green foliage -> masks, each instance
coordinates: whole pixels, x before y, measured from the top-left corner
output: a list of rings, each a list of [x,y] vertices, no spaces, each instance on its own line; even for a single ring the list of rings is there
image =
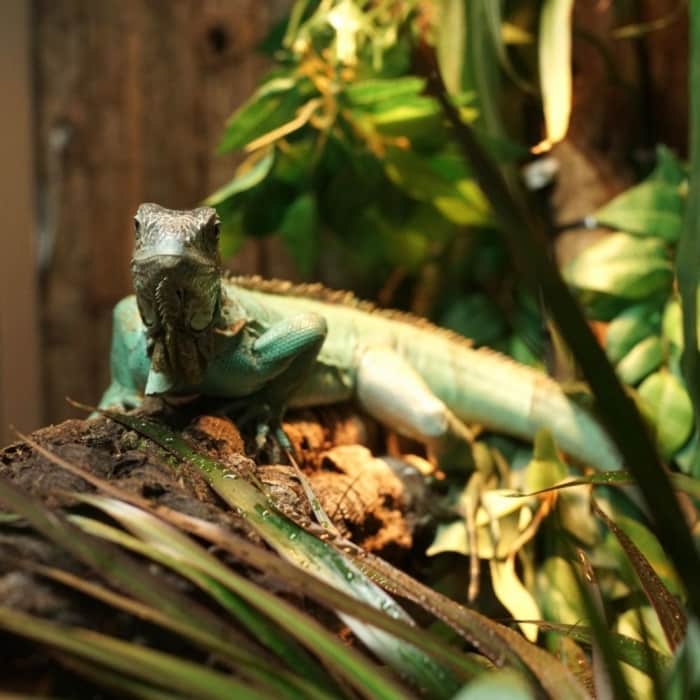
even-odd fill
[[[587,476],[562,461],[548,436],[540,436],[534,455],[499,436],[487,435],[473,447],[479,468],[463,483],[450,479],[448,489],[453,515],[439,523],[429,556],[470,559],[469,601],[478,599],[479,562],[488,570],[489,593],[518,621],[522,633],[561,654],[601,696],[627,697],[631,690],[649,693],[662,687],[675,647],[659,630],[678,612],[677,601],[697,585],[697,577],[683,565],[682,546],[696,559],[668,482],[635,406],[622,389],[546,255],[535,212],[518,190],[513,164],[528,151],[507,136],[524,139],[514,118],[523,95],[541,85],[546,139],[557,140],[567,129],[570,107],[570,0],[516,4],[500,0],[390,3],[332,0],[296,3],[273,74],[228,124],[222,147],[245,149],[249,154],[232,182],[212,197],[231,236],[280,235],[303,275],[318,277],[326,247],[340,257],[353,278],[366,280],[363,289],[377,291],[391,271],[403,282],[396,302],[428,297],[430,313],[448,327],[533,364],[542,363],[543,333],[537,300],[539,292],[594,391],[601,412],[654,512],[645,514],[612,485],[630,483],[629,474]],[[693,208],[686,214],[687,170],[667,149],[659,148],[657,167],[647,179],[602,207],[591,218],[615,232],[583,252],[563,273],[591,318],[607,322],[604,351],[651,425],[661,455],[694,476],[700,475],[700,439],[681,365],[684,326],[695,337],[695,305],[678,304],[674,272],[683,277],[684,299],[697,285]],[[415,54],[422,41],[436,46],[449,100],[427,71],[414,75]],[[681,648],[669,687],[678,694],[691,682],[681,673],[692,666],[690,651]],[[527,293],[509,281],[514,276],[500,233],[530,286]],[[491,673],[479,679],[484,697],[512,681]],[[673,487],[683,489],[697,499],[700,488],[695,480],[675,473]],[[573,477],[582,487],[560,490],[561,480]],[[674,628],[673,639],[684,636],[684,622]],[[670,514],[671,524],[658,523],[658,513]],[[700,157],[694,157],[690,172],[700,168]],[[440,6],[427,20],[424,8]],[[561,640],[561,623],[572,625]],[[535,666],[546,676],[547,660]],[[686,377],[692,355],[686,347]]]
[[[449,315],[456,299],[484,297],[484,286],[492,287],[511,273],[505,255],[487,278],[466,277],[462,270],[477,263],[494,245],[482,233],[494,228],[491,209],[468,166],[456,151],[438,101],[428,92],[425,78],[412,74],[411,53],[435,30],[444,38],[449,28],[462,33],[466,25],[449,22],[450,8],[432,15],[426,5],[408,0],[395,3],[377,3],[371,10],[356,0],[331,0],[327,2],[296,2],[281,45],[275,52],[276,65],[257,90],[228,120],[220,151],[242,150],[246,155],[233,178],[205,201],[218,209],[222,220],[222,253],[234,255],[246,237],[277,236],[282,240],[300,276],[309,279],[323,277],[333,285],[340,279],[361,280],[363,293],[378,293],[391,271],[404,280],[391,303],[407,306],[416,294],[432,299],[432,316]],[[535,364],[543,336],[541,325],[528,324],[525,337],[518,326],[517,292],[507,292],[482,321],[470,321],[469,332]],[[483,88],[492,80],[468,81],[453,94],[463,119],[484,123],[480,137],[499,162],[514,162],[528,151],[505,137],[504,130],[489,128],[498,111]],[[481,4],[476,14],[489,20],[489,38],[482,46],[478,29],[469,38],[469,46],[483,58],[492,55],[497,63],[485,71],[495,75],[506,50],[499,37],[500,15],[490,1]],[[454,272],[431,280],[428,290],[419,290],[431,266],[448,264]],[[343,275],[327,273],[329,260],[343,260]],[[461,55],[444,58],[462,63]]]
[[[637,388],[647,417],[653,424],[660,451],[665,458],[671,459],[689,442],[693,433],[694,415],[690,396],[680,369],[679,359],[683,349],[681,311],[673,288],[674,280],[672,264],[683,223],[687,174],[682,164],[666,148],[659,148],[656,167],[646,180],[624,192],[602,207],[595,215],[599,222],[624,232],[612,233],[577,256],[566,269],[567,279],[578,291],[591,316],[595,318],[608,318],[608,309],[615,309],[607,329],[605,345],[606,352],[622,382]],[[687,467],[690,458],[686,455],[683,461]],[[608,304],[604,309],[601,298]]]

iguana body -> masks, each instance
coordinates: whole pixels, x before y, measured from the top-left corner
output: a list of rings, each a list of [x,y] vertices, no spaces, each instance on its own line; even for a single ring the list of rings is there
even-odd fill
[[[580,460],[604,470],[620,468],[620,456],[597,421],[568,398],[559,385],[540,372],[487,349],[474,349],[460,336],[408,314],[379,310],[347,293],[332,292],[317,285],[296,285],[253,278],[221,278],[215,251],[216,212],[207,208],[177,213],[154,205],[141,205],[133,269],[137,295],[122,300],[115,309],[112,354],[113,381],[100,406],[137,406],[145,393],[195,393],[232,398],[249,398],[267,405],[279,416],[285,406],[320,405],[355,398],[371,414],[399,432],[429,443],[463,435],[462,422],[475,422],[504,433],[531,440],[539,428],[548,427],[560,447]],[[208,248],[203,254],[202,230],[212,226]]]

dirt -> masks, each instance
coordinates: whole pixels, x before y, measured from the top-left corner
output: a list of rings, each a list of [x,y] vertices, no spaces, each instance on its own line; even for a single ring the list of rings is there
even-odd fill
[[[415,496],[398,475],[395,462],[376,459],[369,448],[381,449],[378,428],[346,407],[291,413],[285,427],[302,467],[325,510],[342,534],[365,548],[400,564],[411,553]],[[36,431],[30,437],[62,458],[131,493],[171,508],[221,525],[259,544],[260,540],[245,519],[226,506],[194,468],[165,457],[162,450],[139,435],[107,419],[99,418],[91,420],[71,420]],[[0,604],[53,621],[86,627],[128,639],[139,639],[182,654],[181,644],[157,628],[50,581],[29,570],[31,562],[60,567],[87,579],[94,575],[20,521],[0,524]],[[310,507],[293,469],[285,463],[266,463],[264,452],[254,461],[252,439],[245,440],[230,419],[169,409],[162,418],[183,432],[197,448],[215,456],[242,475],[259,479],[278,508],[301,524],[313,522]],[[57,466],[21,440],[0,450],[0,478],[6,478],[53,509],[76,513],[86,511],[73,495],[96,490],[87,481]],[[74,695],[76,681],[65,658],[16,636],[0,634],[0,651],[5,661],[0,676],[0,689],[7,691]],[[88,683],[80,680],[80,697],[105,697]],[[237,568],[266,586],[265,575],[234,562]],[[348,634],[322,610],[315,612],[327,624],[335,625],[339,634]],[[158,568],[159,575],[172,578],[173,574]],[[280,591],[292,600],[296,595],[291,591]],[[309,601],[297,601],[308,610]],[[182,588],[191,589],[190,584],[181,581]]]

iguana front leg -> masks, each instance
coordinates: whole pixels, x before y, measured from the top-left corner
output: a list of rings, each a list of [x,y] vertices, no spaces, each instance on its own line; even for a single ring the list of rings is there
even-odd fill
[[[255,337],[253,330],[244,331],[248,336],[236,346],[222,352],[214,359],[205,379],[204,393],[245,398],[249,408],[243,415],[248,419],[256,418],[258,424],[258,434],[261,439],[266,435],[268,425],[273,428],[283,447],[290,449],[290,443],[281,431],[281,419],[289,400],[309,375],[327,333],[326,320],[315,313],[303,313],[278,321]],[[240,398],[235,404],[241,405]]]
[[[470,463],[472,435],[469,430],[432,391],[420,375],[396,352],[388,347],[369,347],[362,351],[357,367],[356,390],[358,400],[367,412],[397,432],[427,445],[442,467],[448,468],[457,464],[463,465]]]

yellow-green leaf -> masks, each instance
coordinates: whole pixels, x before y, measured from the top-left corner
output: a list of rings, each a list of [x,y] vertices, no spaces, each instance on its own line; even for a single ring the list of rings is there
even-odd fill
[[[547,141],[551,144],[561,141],[565,136],[568,128],[571,109],[572,79],[571,54],[571,16],[574,0],[545,0],[543,4],[540,19],[539,52],[539,70],[545,120]]]

